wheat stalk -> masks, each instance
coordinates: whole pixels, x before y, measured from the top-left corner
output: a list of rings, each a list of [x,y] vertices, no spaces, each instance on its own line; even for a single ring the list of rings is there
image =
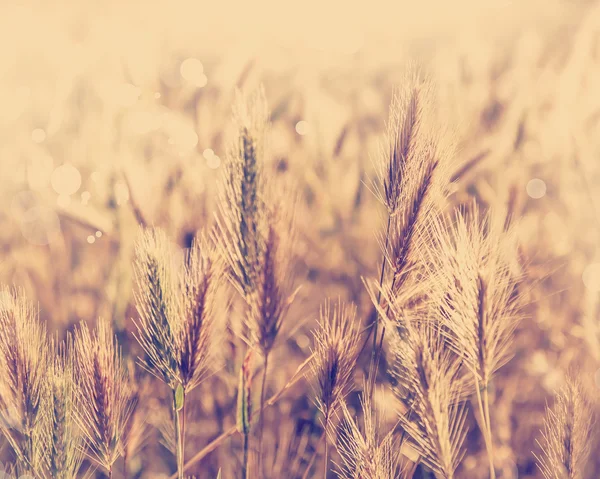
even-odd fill
[[[545,479],[584,479],[586,468],[592,445],[594,416],[587,392],[578,377],[568,377],[564,386],[557,393],[553,407],[547,407],[542,434],[542,438],[538,443],[542,449],[541,455],[534,454],[537,460],[539,468]]]
[[[146,229],[142,233],[136,248],[136,277],[139,288],[137,299],[139,318],[136,337],[146,355],[141,364],[170,387],[173,395],[174,425],[177,440],[176,449],[179,475],[183,474],[185,447],[186,396],[205,378],[210,368],[215,346],[214,310],[219,262],[209,241],[200,235],[194,242],[183,266],[174,264],[172,248],[164,232],[157,229]]]
[[[509,360],[511,339],[520,315],[520,307],[515,273],[511,270],[509,260],[511,253],[515,251],[513,233],[503,231],[503,226],[493,222],[489,213],[480,216],[478,208],[474,207],[470,213],[457,212],[456,219],[453,223],[445,219],[439,219],[431,224],[432,247],[426,252],[433,279],[432,302],[439,308],[441,329],[449,344],[473,375],[482,428],[490,461],[490,477],[495,477],[493,462],[492,429],[490,421],[488,388],[493,374]]]
[[[466,413],[465,407],[461,404],[463,382],[460,375],[460,364],[450,352],[444,349],[443,341],[438,332],[429,321],[415,324],[411,321],[404,321],[402,336],[397,328],[393,328],[390,340],[391,353],[394,359],[390,371],[399,381],[400,386],[395,389],[397,396],[406,406],[409,414],[400,416],[400,422],[426,465],[430,467],[438,478],[452,479],[464,452],[462,447],[466,434],[464,425]]]
[[[326,476],[328,463],[328,445],[327,436],[333,415],[342,404],[353,383],[353,374],[360,351],[360,331],[356,318],[356,307],[346,305],[339,300],[332,306],[330,301],[326,301],[320,311],[320,316],[318,328],[314,333],[314,360],[311,366],[312,376],[315,386],[315,401],[323,417],[324,438],[325,440],[324,477]]]
[[[245,296],[256,288],[257,275],[261,246],[260,223],[264,221],[265,207],[263,169],[264,142],[268,124],[268,109],[263,89],[260,89],[247,96],[238,91],[234,108],[234,122],[236,129],[235,139],[228,151],[227,160],[219,192],[220,200],[219,205],[220,215],[217,219],[217,234],[223,255],[226,259],[234,285]]]
[[[18,463],[16,469],[19,474],[30,474],[34,476],[42,476],[47,466],[48,457],[45,453],[49,444],[51,432],[47,418],[48,381],[47,376],[51,362],[45,326],[38,320],[38,312],[21,291],[2,287],[1,292],[3,300],[0,304],[0,405],[0,427],[8,443],[15,453]]]
[[[78,425],[76,408],[77,392],[75,358],[73,351],[73,341],[70,335],[66,341],[59,344],[53,348],[55,355],[52,361],[47,379],[48,383],[49,399],[45,412],[50,425],[51,435],[49,447],[49,473],[53,478],[66,479],[76,477],[83,461],[82,447],[84,442]]]
[[[365,383],[361,397],[361,405],[363,421],[363,427],[361,428],[358,420],[350,411],[345,401],[341,404],[342,419],[337,432],[336,448],[342,459],[342,463],[336,472],[341,479],[392,479],[398,476],[398,457],[396,453],[398,442],[394,437],[392,429],[382,437],[380,420],[374,411],[369,394],[366,395],[367,387]],[[336,439],[332,437],[332,442]]]
[[[258,348],[263,358],[263,375],[261,384],[258,441],[259,460],[258,467],[261,471],[261,454],[264,420],[262,413],[265,397],[269,356],[283,323],[283,320],[293,298],[293,274],[290,263],[294,237],[294,194],[289,195],[292,201],[284,205],[278,199],[282,191],[278,191],[272,186],[267,186],[268,177],[265,173],[264,162],[269,113],[263,90],[259,89],[248,96],[238,92],[234,109],[235,139],[228,152],[225,171],[220,191],[220,214],[217,220],[215,243],[220,246],[221,253],[227,264],[231,282],[241,295],[248,307],[244,318],[242,336],[251,348]],[[249,405],[248,401],[241,401],[240,404]]]
[[[396,292],[403,287],[414,262],[413,253],[414,245],[420,243],[430,216],[435,213],[435,208],[443,194],[447,181],[447,163],[451,155],[448,142],[442,133],[444,129],[438,126],[434,109],[435,97],[432,81],[418,73],[415,69],[410,69],[400,89],[395,94],[391,103],[385,145],[376,164],[378,175],[371,188],[375,195],[386,208],[387,224],[384,237],[381,241],[383,256],[379,284]],[[377,313],[373,329],[373,350],[370,371],[371,378],[370,387],[373,392],[378,363],[386,327],[378,337],[379,315]],[[390,267],[386,276],[386,266]]]
[[[112,477],[113,465],[122,453],[126,427],[135,403],[135,397],[129,384],[120,349],[109,320],[99,319],[95,331],[91,332],[87,325],[83,324],[76,330],[74,343],[77,359],[77,382],[79,386],[77,406],[77,418],[79,426],[82,430],[91,458],[107,470],[109,477]]]

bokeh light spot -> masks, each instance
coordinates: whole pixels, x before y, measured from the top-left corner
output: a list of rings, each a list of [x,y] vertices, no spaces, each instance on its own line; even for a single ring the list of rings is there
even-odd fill
[[[186,81],[199,88],[204,87],[207,83],[207,78],[204,72],[204,68],[202,64],[198,59],[194,58],[188,58],[181,63],[180,70],[181,75]]]
[[[539,199],[545,196],[547,189],[546,184],[542,179],[537,178],[530,180],[527,184],[526,189],[527,193],[531,198],[535,199]]]
[[[309,131],[309,126],[307,122],[304,120],[300,120],[302,121],[298,121],[295,127],[297,133],[302,136],[306,135]]]
[[[76,192],[81,187],[81,174],[74,166],[68,163],[65,163],[54,170],[51,176],[51,184],[56,193],[63,195],[70,195]]]

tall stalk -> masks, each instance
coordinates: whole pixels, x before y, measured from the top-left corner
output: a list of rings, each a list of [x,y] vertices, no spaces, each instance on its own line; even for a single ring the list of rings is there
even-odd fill
[[[327,479],[328,465],[328,449],[327,430],[329,422],[329,414],[326,414],[324,424],[324,433],[323,435],[325,443],[324,458],[323,479]]]
[[[325,444],[324,463],[324,468],[323,479],[325,479],[327,478],[328,466],[328,444],[326,436],[325,438]]]
[[[185,440],[184,436],[185,420],[185,394],[182,387],[180,385],[175,389],[173,391],[174,423],[176,443],[177,468],[178,478],[183,479],[184,455],[184,446]]]
[[[479,411],[481,416],[482,428],[489,464],[490,475],[490,479],[496,479],[494,464],[493,443],[491,428],[489,409],[489,399],[486,385],[482,394],[479,381],[476,377],[476,391]]]
[[[264,408],[265,394],[267,375],[268,363],[268,359],[269,355],[265,353],[264,359],[262,383],[261,388],[260,399],[259,422],[259,431],[258,454],[258,473],[261,474],[262,472],[262,447],[263,441],[264,419]]]
[[[370,374],[368,397],[372,400],[376,380],[378,365],[378,348],[377,337],[378,335],[379,313],[377,309],[373,329],[373,343],[369,375]],[[391,215],[388,214],[388,219],[387,221],[385,246],[379,282],[379,291],[377,300],[379,304],[381,300],[382,289],[386,266],[387,259],[386,254],[389,242],[389,235],[391,223]]]
[[[242,475],[243,479],[248,479],[248,461],[249,439],[249,434],[244,432],[243,437],[243,456],[242,471]]]
[[[240,378],[238,390],[237,419],[236,417],[237,428],[243,435],[243,449],[242,478],[248,479],[248,466],[249,438],[251,430],[252,410],[252,393],[251,384],[252,378],[251,367],[252,349],[248,349],[240,370]]]

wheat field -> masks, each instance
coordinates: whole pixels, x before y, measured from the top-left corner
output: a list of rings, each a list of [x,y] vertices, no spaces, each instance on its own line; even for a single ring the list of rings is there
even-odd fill
[[[600,2],[579,0],[377,2],[366,4],[257,2],[67,1],[45,2],[6,0],[0,9],[0,478],[325,479],[597,479],[600,475],[599,438],[600,332]]]

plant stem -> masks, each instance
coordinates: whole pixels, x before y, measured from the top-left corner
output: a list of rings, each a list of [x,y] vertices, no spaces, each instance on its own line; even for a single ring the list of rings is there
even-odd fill
[[[383,347],[383,342],[386,329],[384,324],[382,327],[381,334],[377,348],[373,351],[375,352],[373,369],[374,373],[373,380],[370,391],[369,390],[372,405],[374,409],[374,404],[372,400],[376,381],[376,374],[379,368],[379,363],[381,354]],[[396,284],[396,275],[392,280],[391,287],[390,291],[393,292]],[[388,303],[386,310],[386,315],[389,311],[390,305]],[[378,300],[380,303],[381,291],[381,284],[380,289]]]
[[[486,385],[483,397],[483,402],[485,411],[486,421],[488,432],[489,449],[488,450],[490,465],[490,479],[495,479],[494,457],[493,448],[493,441],[491,429],[491,423],[489,409],[489,397],[488,390]]]
[[[259,432],[258,455],[258,473],[261,478],[262,476],[262,445],[263,441],[264,419],[263,412],[264,414],[265,388],[267,378],[268,360],[268,353],[266,353],[264,359],[264,366],[261,389],[260,398],[259,423]]]
[[[184,464],[183,453],[183,447],[182,430],[181,423],[180,412],[176,404],[176,389],[174,389],[173,392],[174,421],[174,425],[176,442],[177,468],[177,476],[179,479],[183,479],[183,468]],[[185,402],[185,396],[184,398],[184,404]]]
[[[325,444],[324,457],[324,470],[323,479],[326,479],[327,475],[328,467],[328,446],[327,433],[329,422],[329,414],[330,412],[328,408],[326,415],[325,415],[323,435]]]
[[[377,309],[373,330],[373,345],[372,349],[369,384],[368,396],[372,399],[376,381],[378,356],[377,351],[378,350],[377,343],[378,335],[379,313]],[[379,305],[381,299],[382,291],[381,291],[385,274],[385,270],[387,259],[387,252],[389,241],[389,233],[391,225],[391,215],[388,214],[388,217],[386,231],[386,237],[379,283],[379,291],[377,300]]]
[[[488,456],[490,472],[490,479],[494,479],[496,478],[495,474],[494,463],[492,439],[489,409],[489,400],[487,392],[487,386],[484,387],[483,401],[479,381],[475,376],[475,382],[478,405],[481,417],[482,427],[481,427],[485,443]]]
[[[238,432],[239,432],[236,424],[229,429],[214,439],[188,461],[188,463],[184,465],[184,470],[190,467],[194,464],[200,461],[222,444],[225,440]],[[271,406],[277,402],[282,395],[300,380],[303,376],[300,374],[314,357],[314,353],[313,353],[299,365],[295,372],[285,386],[267,400],[264,406],[265,408]],[[173,474],[168,479],[176,479],[178,478],[177,474]]]
[[[185,462],[185,442],[186,420],[186,398],[184,393],[184,398],[182,407],[180,420],[181,424],[181,435],[180,439],[181,457],[180,456],[181,464],[181,473],[183,477],[183,470]]]
[[[378,303],[381,299],[381,289],[385,273],[385,268],[387,260],[386,255],[389,242],[389,233],[391,225],[391,216],[388,214],[388,218],[386,230],[386,239],[381,270],[379,284],[380,288],[378,294]],[[375,358],[375,354],[377,347],[377,337],[379,318],[379,314],[377,313],[374,326],[373,333],[373,343],[372,360],[376,359]]]
[[[242,475],[243,479],[247,479],[248,477],[248,464],[249,434],[244,434],[243,437],[243,456]]]
[[[326,435],[325,436],[325,444],[324,463],[324,470],[323,479],[325,479],[327,478],[328,466],[328,443]]]

